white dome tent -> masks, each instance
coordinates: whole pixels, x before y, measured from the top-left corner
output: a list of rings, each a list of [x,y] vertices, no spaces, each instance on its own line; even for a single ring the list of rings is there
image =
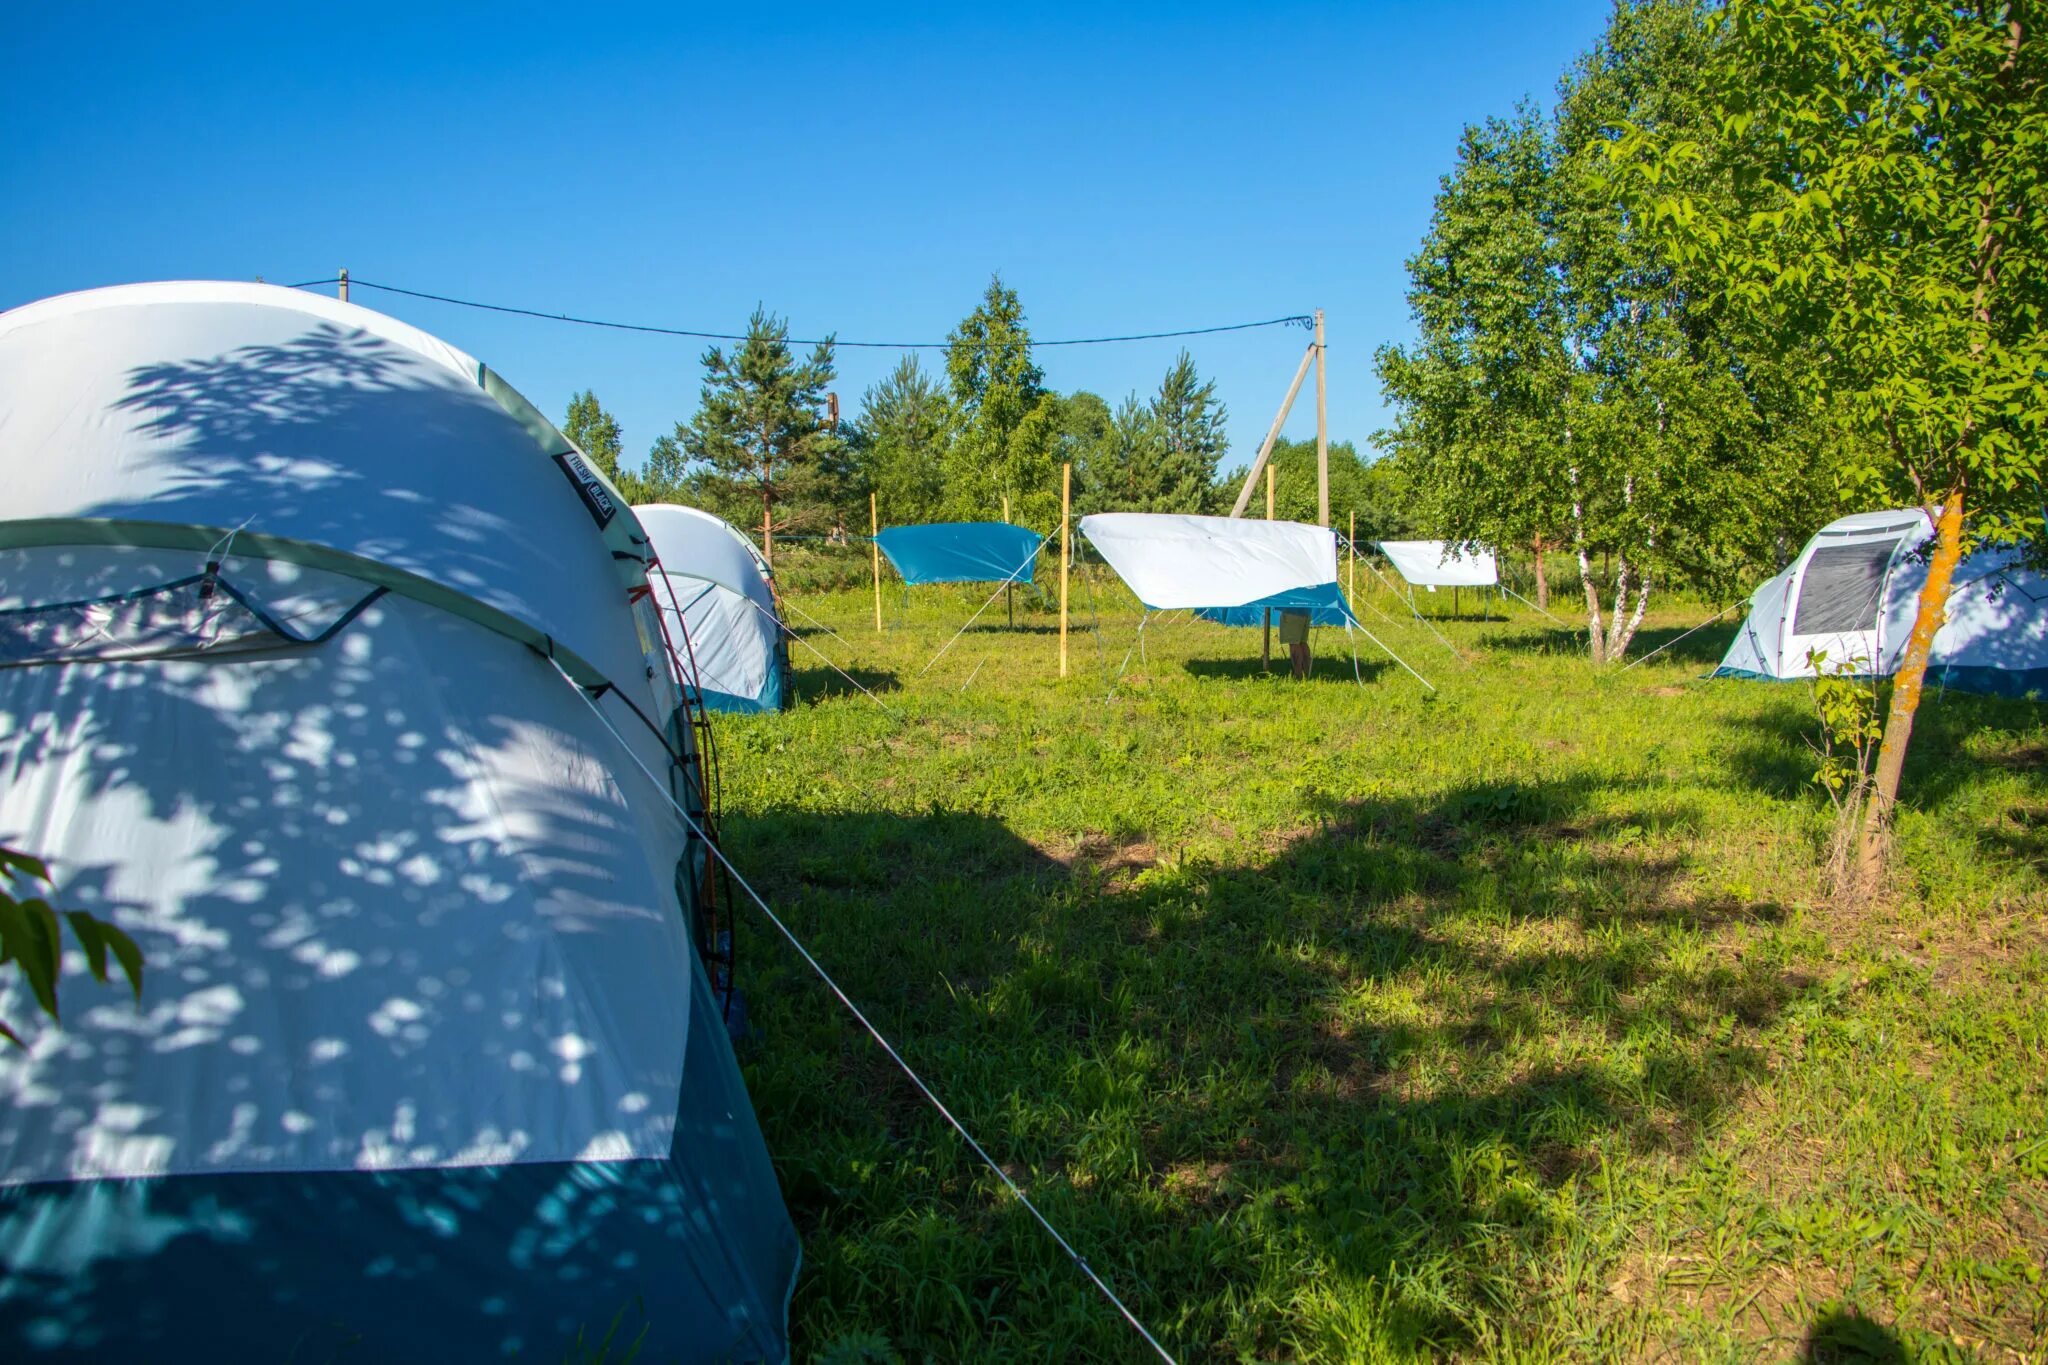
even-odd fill
[[[92,910],[133,933],[149,960],[142,1003],[73,987],[64,1022],[0,1053],[0,1354],[11,1360],[324,1358],[346,1343],[368,1360],[448,1360],[520,1352],[551,1358],[645,1302],[648,1358],[781,1358],[797,1247],[691,934],[701,860],[641,768],[697,810],[694,750],[646,591],[644,535],[614,492],[524,400],[464,353],[373,311],[280,288],[195,282],[98,289],[0,314],[0,453],[10,494],[0,514],[0,841],[47,857],[60,905]],[[12,978],[0,992],[0,1018],[32,1015]]]
[[[764,712],[784,709],[791,701],[790,669],[785,633],[767,564],[741,532],[716,515],[693,507],[652,503],[634,509],[651,542],[657,563],[649,579],[673,639],[695,674],[693,690],[706,708],[737,712]]]
[[[1820,530],[1788,567],[1752,593],[1749,612],[1714,676],[1759,679],[1811,678],[1810,651],[1825,652],[1827,669],[1847,662],[1858,675],[1890,676],[1897,671],[1909,638],[1928,570],[1925,548],[1933,533],[1929,516],[1915,508],[1846,515]],[[2048,577],[2024,565],[2022,553],[2011,547],[1987,547],[1965,558],[1957,568],[1945,622],[1933,641],[1928,677],[1934,685],[1970,692],[2036,698],[2048,692]]]

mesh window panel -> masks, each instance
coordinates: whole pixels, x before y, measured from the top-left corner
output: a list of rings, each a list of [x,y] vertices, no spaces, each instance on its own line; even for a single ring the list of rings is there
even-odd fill
[[[1802,580],[1794,618],[1793,634],[1802,636],[1869,630],[1874,628],[1886,569],[1898,541],[1891,540],[1817,549],[1810,558]]]

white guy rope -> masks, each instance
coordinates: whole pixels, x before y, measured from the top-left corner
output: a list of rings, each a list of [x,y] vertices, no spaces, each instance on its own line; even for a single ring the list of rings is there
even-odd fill
[[[1456,648],[1415,608],[1411,595],[1407,600],[1413,617],[1435,636],[1463,667],[1469,670],[1472,666]],[[1368,568],[1400,598],[1400,590],[1368,560]]]
[[[919,679],[950,649],[952,645],[1004,591],[1015,583],[1020,575],[1032,566],[1044,544],[1043,537],[1013,573],[1000,583],[994,592],[941,648],[917,675]]]
[[[894,714],[894,710],[879,697],[775,616],[752,599],[743,597],[746,602],[769,620],[792,640],[801,645],[885,710]]]
[[[1434,694],[1439,690],[1383,642],[1373,635],[1360,623],[1356,623],[1355,628],[1386,653]],[[1347,624],[1347,633],[1355,626]],[[1354,667],[1356,673],[1356,658],[1354,649]]]
[[[1649,653],[1642,656],[1625,666],[1621,671],[1625,672],[1640,664],[1645,662],[1708,626],[1720,620],[1742,602],[1730,604],[1712,617]]]
[[[595,714],[636,767],[682,821],[689,832],[702,841],[761,912],[929,1102],[1129,1324],[1168,1365],[1178,1365],[1174,1358],[953,1114],[831,976],[660,780],[648,769],[589,692],[555,664],[556,669]]]
[[[809,623],[821,629],[842,643],[851,646],[839,633],[827,624],[819,620],[806,611],[787,594],[779,596],[779,603],[793,609]]]
[[[1510,589],[1503,584],[1497,584],[1498,589],[1509,596],[1513,597],[1554,622],[1569,629],[1578,629],[1569,623],[1562,620],[1540,606]]]

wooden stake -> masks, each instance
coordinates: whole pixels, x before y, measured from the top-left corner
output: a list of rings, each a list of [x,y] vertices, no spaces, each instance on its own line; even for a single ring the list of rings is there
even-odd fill
[[[1014,617],[1013,584],[1005,583],[1005,596],[1007,623],[1010,628],[1014,629]],[[1007,524],[1010,520],[1010,498],[1006,492],[1002,497],[1002,521]]]
[[[346,303],[349,299],[349,273],[347,267],[341,267],[338,272],[338,299]]]
[[[1349,549],[1347,593],[1355,603],[1356,597],[1356,521],[1355,508],[1349,514]]]
[[[1270,670],[1271,651],[1272,613],[1271,608],[1266,608],[1263,613],[1262,658],[1262,670]],[[1265,466],[1266,484],[1266,516],[1269,521],[1275,518],[1275,496],[1274,469],[1269,463]]]
[[[1316,353],[1312,343],[1302,358],[1288,391],[1252,465],[1248,472],[1243,486],[1230,514],[1233,518],[1242,516],[1249,502],[1260,471],[1265,467],[1272,448],[1287,417]]]
[[[1007,524],[1010,520],[1010,499],[1008,493],[1002,496],[1002,520]]]
[[[1320,525],[1327,528],[1330,524],[1329,481],[1324,316],[1319,308],[1314,314],[1314,349],[1315,353],[1318,480],[1318,516]]]
[[[1063,465],[1062,486],[1061,541],[1060,614],[1060,645],[1059,649],[1060,677],[1068,676],[1068,587],[1070,552],[1070,540],[1071,462]]]
[[[870,496],[871,514],[871,549],[872,553],[875,614],[875,627],[878,633],[882,633],[882,605],[879,567],[878,514],[876,496],[872,491]]]

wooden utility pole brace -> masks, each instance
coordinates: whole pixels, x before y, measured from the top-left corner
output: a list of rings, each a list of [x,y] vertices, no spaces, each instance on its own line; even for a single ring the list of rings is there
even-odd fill
[[[1063,465],[1062,484],[1060,607],[1060,638],[1059,651],[1060,677],[1068,676],[1068,586],[1070,555],[1070,542],[1071,462]]]
[[[1251,467],[1230,514],[1233,518],[1242,516],[1249,502],[1261,471],[1266,467],[1269,455],[1316,354],[1313,342],[1303,356],[1288,391]]]
[[[882,633],[882,604],[879,569],[878,515],[876,495],[872,491],[870,496],[871,514],[871,548],[873,569],[874,602],[875,608],[875,627],[878,633]]]
[[[346,267],[341,267],[338,272],[338,299],[346,303],[349,299],[349,273]]]
[[[1270,607],[1263,610],[1262,659],[1262,671],[1270,669],[1272,621],[1272,612]],[[1275,507],[1274,469],[1269,465],[1265,465],[1266,485],[1266,516],[1269,521],[1274,519]],[[1297,387],[1301,378],[1297,375]]]
[[[1330,525],[1330,507],[1329,484],[1324,314],[1319,308],[1314,314],[1314,351],[1315,355],[1318,480],[1318,523],[1327,529]]]

